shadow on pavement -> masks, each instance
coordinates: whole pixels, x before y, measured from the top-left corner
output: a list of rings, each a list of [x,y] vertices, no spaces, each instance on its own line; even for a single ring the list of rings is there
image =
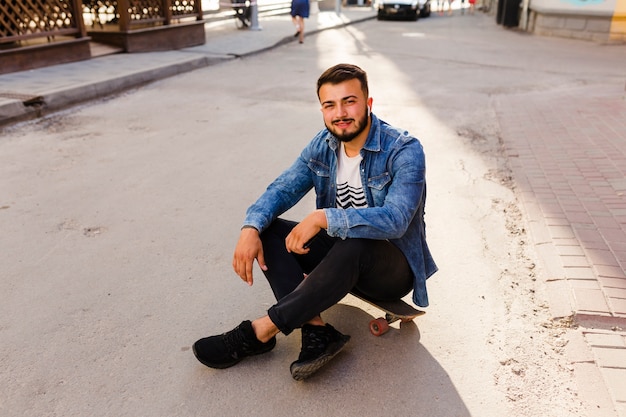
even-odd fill
[[[376,337],[369,332],[368,324],[372,316],[359,308],[339,303],[323,314],[325,320],[352,338],[346,348],[323,369],[306,381],[296,382],[290,377],[289,364],[296,359],[300,348],[300,332],[296,331],[290,336],[278,336],[277,346],[271,353],[248,359],[235,367],[224,370],[213,370],[197,365],[191,372],[187,386],[181,389],[187,399],[175,412],[181,415],[211,415],[228,409],[229,415],[282,416],[308,415],[315,416],[366,416],[383,414],[401,416],[416,415],[434,417],[470,417],[469,413],[448,374],[420,342],[420,331],[415,323],[403,324],[401,328],[393,327],[384,336]],[[240,397],[236,402],[232,397]]]

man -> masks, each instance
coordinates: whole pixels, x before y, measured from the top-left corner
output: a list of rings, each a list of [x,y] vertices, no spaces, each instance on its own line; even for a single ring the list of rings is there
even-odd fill
[[[253,282],[253,261],[257,261],[269,282],[277,301],[263,318],[244,322],[227,333],[198,340],[193,347],[194,354],[201,363],[214,368],[229,368],[245,357],[270,351],[276,344],[276,335],[280,332],[286,335],[301,327],[302,349],[298,358],[290,367],[293,379],[300,380],[309,377],[337,354],[350,339],[322,320],[320,315],[354,289],[376,300],[396,300],[413,291],[413,301],[420,306],[428,306],[425,280],[437,270],[425,241],[424,206],[426,196],[424,152],[418,140],[378,119],[371,111],[373,100],[369,95],[366,72],[354,65],[340,64],[325,71],[318,80],[317,91],[326,128],[316,135],[293,164],[277,178],[247,211],[233,260],[234,271],[250,286]],[[298,224],[278,217],[296,204],[311,188],[315,189],[317,207]]]

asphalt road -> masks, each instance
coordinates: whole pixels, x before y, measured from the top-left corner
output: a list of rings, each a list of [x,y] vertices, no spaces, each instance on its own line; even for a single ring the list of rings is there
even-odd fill
[[[407,22],[367,22],[317,34],[302,45],[293,43],[256,56],[204,68],[8,129],[0,142],[0,177],[2,181],[0,263],[4,266],[0,282],[1,386],[0,410],[5,415],[60,416],[423,416],[434,417],[569,416],[594,415],[593,405],[581,398],[561,346],[569,330],[540,325],[550,319],[541,285],[534,278],[534,253],[525,243],[524,228],[499,147],[498,126],[491,100],[495,95],[613,81],[624,75],[611,51],[595,45],[568,40],[536,38],[495,27],[480,16],[454,16]],[[353,338],[347,348],[317,375],[304,383],[291,380],[289,366],[299,353],[299,335],[279,336],[276,350],[227,370],[211,370],[197,363],[190,349],[196,338],[229,330],[242,320],[263,314],[274,300],[258,269],[254,286],[249,288],[231,272],[231,256],[245,209],[322,126],[314,85],[321,71],[340,61],[354,62],[368,71],[374,113],[384,120],[403,127],[421,139],[427,155],[429,190],[427,209],[428,236],[440,270],[429,282],[431,305],[424,316],[377,339],[368,332],[367,321],[378,312],[349,297],[326,313],[325,319]],[[308,197],[287,215],[297,220],[314,206]]]

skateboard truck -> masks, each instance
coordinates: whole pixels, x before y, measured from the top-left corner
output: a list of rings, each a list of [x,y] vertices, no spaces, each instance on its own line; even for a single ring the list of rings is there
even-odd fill
[[[424,311],[418,310],[402,300],[386,301],[378,301],[372,300],[363,294],[355,290],[352,290],[351,294],[361,300],[385,312],[385,317],[381,317],[374,319],[369,322],[369,328],[371,333],[375,336],[380,336],[386,333],[389,329],[391,324],[397,321],[399,321],[403,323],[410,322],[417,317],[426,313]]]
[[[369,328],[371,333],[375,336],[380,336],[386,333],[389,329],[391,324],[397,321],[404,323],[410,322],[416,317],[420,315],[420,314],[410,317],[401,317],[391,314],[386,313],[384,318],[380,317],[372,320],[369,323]]]

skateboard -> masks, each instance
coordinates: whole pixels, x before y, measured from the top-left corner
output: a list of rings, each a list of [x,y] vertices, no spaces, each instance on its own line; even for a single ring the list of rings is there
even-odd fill
[[[386,301],[375,301],[358,292],[353,290],[351,294],[361,300],[381,310],[385,313],[385,317],[381,317],[370,321],[369,326],[370,332],[375,336],[380,336],[386,333],[389,329],[389,325],[397,321],[405,322],[409,322],[419,316],[425,314],[425,312],[418,310],[402,300]]]

